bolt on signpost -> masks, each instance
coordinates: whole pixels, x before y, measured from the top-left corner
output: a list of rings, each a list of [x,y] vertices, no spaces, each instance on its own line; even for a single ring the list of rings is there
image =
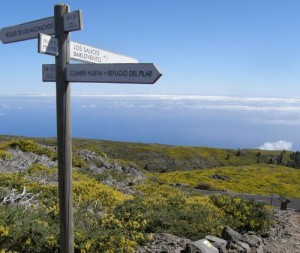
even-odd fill
[[[70,41],[70,37],[69,32],[82,29],[82,15],[81,11],[70,12],[70,6],[63,4],[54,5],[54,17],[51,17],[0,29],[0,36],[1,42],[5,44],[15,42],[31,39],[38,38],[38,52],[41,53],[55,56],[55,64],[44,64],[42,67],[43,82],[56,82],[57,128],[58,162],[59,214],[60,212],[60,252],[65,253],[74,253],[73,215],[72,208],[72,158],[71,139],[70,86],[70,82],[122,83],[153,84],[160,78],[161,74],[154,64],[150,63],[138,63],[137,59]],[[88,63],[90,64],[70,64],[70,59]]]

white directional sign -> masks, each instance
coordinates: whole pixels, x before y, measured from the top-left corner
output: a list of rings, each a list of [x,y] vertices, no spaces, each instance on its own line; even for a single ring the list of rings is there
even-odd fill
[[[85,45],[70,41],[70,57],[72,60],[76,60],[84,62],[93,63],[138,63],[138,60],[127,56],[117,54],[107,51],[93,47]],[[57,39],[49,35],[44,34],[40,34],[38,40],[38,52],[51,55],[57,55],[58,53]]]
[[[77,43],[78,42],[70,42],[70,58],[74,60],[91,63],[138,63],[138,60],[135,59],[127,56],[121,55],[107,51],[93,47]]]
[[[67,75],[66,79],[70,82],[84,82],[107,83],[130,83],[149,84],[153,84],[160,78],[161,74],[154,64],[150,63],[122,63],[120,64],[71,64],[67,65]],[[54,65],[43,65],[43,82],[56,82],[55,69]]]
[[[40,33],[38,36],[38,52],[40,53],[52,55],[56,56],[58,53],[58,40],[55,38],[49,35],[43,34]]]
[[[0,38],[3,44],[9,43],[26,40],[30,39],[37,38],[39,33],[42,33],[52,35],[55,33],[54,24],[54,17],[50,17],[42,19],[33,21],[17,25],[4,28],[1,29],[0,34]],[[81,20],[82,16],[80,11],[76,11],[69,13],[65,14],[64,19],[64,25],[65,29],[77,30],[81,29],[82,24]],[[70,30],[65,30],[68,31]]]

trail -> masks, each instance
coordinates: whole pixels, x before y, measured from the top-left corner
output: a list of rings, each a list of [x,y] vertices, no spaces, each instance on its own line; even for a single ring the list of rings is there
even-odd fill
[[[270,231],[270,237],[264,240],[265,247],[264,248],[264,253],[300,253],[300,212],[293,210],[289,210],[285,211],[281,211],[275,214],[276,220]]]

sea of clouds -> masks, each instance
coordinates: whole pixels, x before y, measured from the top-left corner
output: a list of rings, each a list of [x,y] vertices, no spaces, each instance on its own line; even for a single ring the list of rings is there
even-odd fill
[[[72,129],[74,137],[138,142],[157,143],[176,145],[206,146],[228,148],[254,148],[274,150],[300,150],[300,130],[300,98],[273,98],[185,95],[159,95],[155,94],[145,95],[115,94],[76,94],[72,95]],[[20,95],[0,95],[0,134],[35,136],[45,137],[56,136],[56,109],[55,94],[24,94]]]

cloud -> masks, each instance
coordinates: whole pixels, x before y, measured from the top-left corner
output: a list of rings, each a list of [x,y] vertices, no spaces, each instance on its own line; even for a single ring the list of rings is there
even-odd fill
[[[262,145],[258,147],[258,149],[265,150],[292,150],[292,146],[293,146],[292,142],[284,141],[285,140],[280,140],[276,142],[266,142]]]
[[[286,118],[288,119],[272,119],[268,120],[264,119],[253,119],[252,122],[257,123],[263,124],[278,125],[295,126],[300,126],[300,119],[292,119]]]
[[[97,105],[95,104],[83,104],[79,107],[84,108],[97,108]]]
[[[265,120],[282,120],[282,121],[277,123],[283,123],[282,116],[286,115],[297,119],[300,118],[300,98],[252,97],[219,96],[205,95],[183,95],[161,94],[113,94],[91,93],[76,93],[71,95],[75,103],[83,104],[82,108],[94,108],[105,105],[106,107],[121,108],[139,108],[143,109],[148,108],[157,108],[163,110],[180,110],[203,111],[237,113],[257,114],[258,113],[263,114]],[[44,104],[48,100],[53,104],[54,94],[52,93],[39,93],[35,94],[26,94],[7,97],[2,97],[10,103],[19,97],[34,99],[30,103]],[[8,109],[9,105],[0,103],[0,108]],[[36,101],[37,96],[41,98],[41,100]],[[274,124],[277,122],[271,122]]]

